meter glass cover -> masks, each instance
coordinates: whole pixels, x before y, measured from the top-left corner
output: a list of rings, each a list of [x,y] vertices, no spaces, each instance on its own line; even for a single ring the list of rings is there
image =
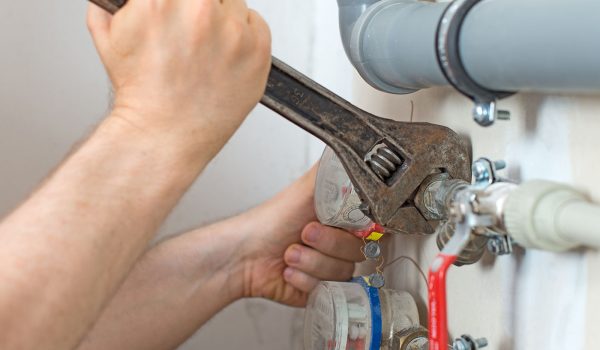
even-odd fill
[[[318,169],[315,192],[315,206],[317,216],[320,222],[326,225],[333,226],[356,232],[369,228],[372,224],[370,218],[364,214],[360,208],[361,201],[352,183],[339,159],[331,148],[327,147],[324,152]]]
[[[364,289],[361,285],[354,283],[323,282],[311,293],[306,310],[304,334],[305,350],[370,350],[371,334],[371,311],[368,297]]]

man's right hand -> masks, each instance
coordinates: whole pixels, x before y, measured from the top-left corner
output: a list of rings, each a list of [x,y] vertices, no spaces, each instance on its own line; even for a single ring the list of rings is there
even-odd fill
[[[94,5],[89,6],[88,25],[99,53],[112,81],[115,93],[115,106],[110,118],[124,119],[127,123],[164,141],[165,135],[169,134],[193,149],[197,157],[206,163],[221,149],[263,95],[270,66],[270,33],[267,25],[257,12],[248,9],[244,0],[131,0],[113,17]]]

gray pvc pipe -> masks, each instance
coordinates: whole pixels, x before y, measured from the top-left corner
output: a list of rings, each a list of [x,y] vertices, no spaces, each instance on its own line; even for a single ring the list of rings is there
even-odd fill
[[[566,92],[600,92],[600,0],[484,0],[472,9],[465,19],[460,38],[460,54],[467,71],[476,82],[490,90],[511,91]],[[435,36],[438,23],[447,3],[418,2],[413,0],[383,0],[375,3],[371,0],[338,0],[341,9],[351,4],[363,3],[362,11],[340,11],[340,23],[344,45],[351,61],[365,80],[378,89],[394,93],[407,93],[424,88],[448,84],[438,65],[435,52]]]

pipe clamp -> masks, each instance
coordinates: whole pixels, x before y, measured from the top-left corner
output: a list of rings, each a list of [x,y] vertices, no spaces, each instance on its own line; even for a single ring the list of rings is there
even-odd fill
[[[475,106],[473,115],[476,122],[483,126],[489,126],[493,124],[496,119],[509,119],[510,114],[506,111],[497,111],[496,106],[496,100],[511,96],[513,92],[494,91],[487,89],[476,82],[468,73],[464,65],[460,55],[460,36],[463,23],[468,14],[473,7],[482,0],[454,0],[446,9],[442,15],[439,22],[436,35],[436,52],[439,65],[444,75],[450,84],[458,91],[475,102]]]

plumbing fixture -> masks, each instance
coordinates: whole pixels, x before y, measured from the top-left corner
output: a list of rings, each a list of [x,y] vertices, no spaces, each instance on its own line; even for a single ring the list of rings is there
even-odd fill
[[[377,289],[368,285],[364,278],[360,277],[350,282],[321,282],[310,295],[305,313],[304,344],[306,350],[380,350],[419,350],[427,348],[415,348],[414,346],[426,340],[427,329],[420,327],[417,307],[414,298],[407,292],[388,289]]]
[[[524,2],[520,0],[498,0],[494,1],[458,0],[450,4],[409,0],[338,0],[342,40],[349,58],[362,77],[372,86],[382,91],[399,94],[410,93],[420,89],[452,83],[477,103],[473,116],[485,125],[496,119],[506,119],[508,113],[496,112],[496,99],[508,96],[506,91],[565,92],[600,92],[600,66],[597,59],[600,47],[595,38],[600,37],[600,2],[593,0],[531,0]],[[555,23],[567,23],[559,26]]]
[[[475,214],[489,216],[493,222],[487,227],[479,227],[473,228],[469,241],[458,255],[454,265],[460,266],[474,263],[480,260],[486,249],[496,255],[503,255],[512,253],[512,240],[506,236],[503,214],[507,197],[517,185],[503,180],[498,174],[499,170],[504,169],[507,164],[503,161],[492,161],[486,158],[480,158],[472,164],[474,183],[470,185],[464,181],[450,180],[444,175],[435,175],[430,177],[428,182],[424,183],[422,194],[417,196],[431,211],[437,214],[437,219],[446,220],[451,216],[456,214],[455,201],[461,193],[468,192],[472,193],[473,199],[472,205]],[[456,229],[455,224],[450,220],[441,223],[436,230],[437,234],[436,242],[439,248],[443,249],[451,239]]]
[[[452,204],[449,220],[457,227],[451,238],[434,260],[430,267],[429,276],[429,319],[430,331],[429,336],[430,350],[446,350],[448,342],[446,283],[446,275],[451,265],[456,262],[458,257],[470,240],[473,230],[492,226],[494,218],[490,215],[476,213],[476,204],[477,194],[470,187],[457,193]]]
[[[568,186],[547,181],[529,181],[515,188],[509,195],[505,203],[503,219],[507,234],[514,238],[515,242],[526,248],[540,249],[552,251],[563,251],[582,246],[592,247],[596,248],[600,247],[600,205],[590,202],[583,194]]]
[[[362,203],[357,191],[338,157],[331,148],[326,147],[321,158],[317,174],[315,189],[315,208],[317,217],[322,224],[341,228],[353,232],[366,232],[374,223],[363,211],[361,207]]]
[[[326,147],[324,151],[318,168],[315,189],[315,211],[320,222],[326,225],[342,228],[355,234],[366,242],[362,250],[365,257],[370,260],[379,260],[382,252],[379,240],[385,232],[384,228],[374,223],[362,210],[362,203],[357,192],[338,157],[331,148]],[[379,271],[369,276],[369,282],[373,287],[382,288],[385,284],[385,277]]]
[[[484,187],[485,180],[470,187],[474,194],[472,205],[476,214],[489,216],[492,220],[489,226],[475,229],[473,233],[487,238],[487,248],[493,255],[506,255],[512,253],[514,243],[526,248],[554,251],[564,251],[581,246],[600,247],[600,219],[600,205],[591,202],[581,193],[566,185],[548,181],[534,180],[519,185],[508,182],[497,182]],[[442,245],[449,240],[453,233],[451,226],[446,225],[438,229],[438,241]],[[499,180],[493,168],[490,175],[481,176],[484,179],[491,178]],[[474,256],[469,249],[464,249],[465,258]],[[478,164],[492,164],[488,159]],[[475,172],[479,166],[474,165]]]
[[[448,342],[446,286],[446,276],[449,269],[452,264],[460,265],[468,263],[474,263],[480,259],[486,247],[490,246],[499,253],[510,248],[502,246],[497,247],[496,234],[492,234],[493,229],[503,229],[501,213],[510,189],[514,189],[514,184],[498,182],[497,170],[506,166],[505,162],[493,162],[485,158],[481,158],[474,163],[473,169],[475,180],[473,185],[463,183],[451,182],[443,177],[432,177],[432,181],[425,190],[431,192],[423,197],[430,205],[445,212],[448,220],[439,227],[438,242],[441,250],[431,265],[429,273],[429,322],[430,328],[429,341],[431,350],[446,350]],[[468,336],[464,336],[454,342],[454,350],[477,349],[488,344],[484,338],[477,340]],[[490,236],[494,239],[491,244],[487,242]],[[442,183],[437,185],[432,185],[437,181]],[[436,188],[438,193],[432,193]],[[444,204],[445,210],[440,208]]]
[[[439,240],[444,240],[445,245],[430,267],[429,292],[430,345],[432,350],[443,350],[447,341],[447,333],[446,274],[451,265],[460,261],[461,254],[467,254],[466,258],[474,256],[472,251],[466,250],[474,237],[481,236],[488,240],[486,245],[489,251],[496,255],[506,255],[512,252],[513,241],[526,248],[560,251],[583,245],[593,247],[600,247],[600,205],[591,203],[582,194],[567,186],[547,181],[532,181],[519,185],[512,183],[499,181],[496,170],[505,166],[504,162],[494,163],[487,159],[481,159],[474,163],[475,183],[471,186],[456,186],[454,191],[423,196],[434,206],[446,202],[448,221],[441,226]],[[464,336],[454,342],[454,350],[477,349],[488,343],[483,338],[479,340]],[[435,187],[439,189],[450,188],[442,184]],[[438,176],[437,181],[448,181]]]
[[[458,255],[454,265],[459,266],[470,265],[476,263],[482,258],[489,243],[490,237],[482,234],[472,234],[469,239],[468,243],[466,245]],[[451,222],[444,222],[438,227],[436,241],[437,246],[441,251],[446,246],[454,234],[457,227]]]

